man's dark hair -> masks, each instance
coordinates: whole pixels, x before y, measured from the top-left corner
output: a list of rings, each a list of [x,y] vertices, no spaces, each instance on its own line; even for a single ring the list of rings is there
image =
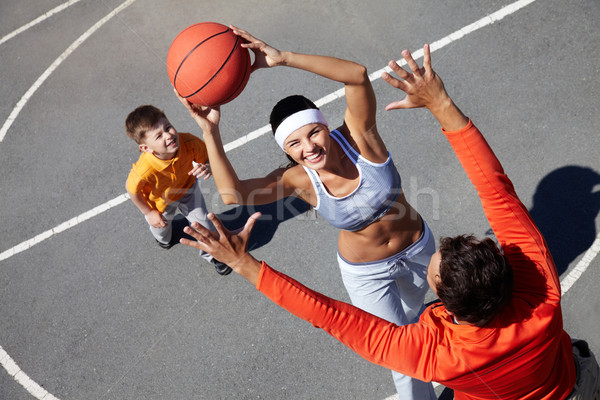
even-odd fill
[[[500,251],[492,239],[486,238],[480,241],[470,235],[459,235],[461,236],[441,238],[440,247],[441,260],[440,267],[440,278],[436,283],[436,290],[438,296],[448,310],[459,320],[468,322],[480,327],[484,326],[500,314],[512,298],[513,278],[513,271],[506,258]]]

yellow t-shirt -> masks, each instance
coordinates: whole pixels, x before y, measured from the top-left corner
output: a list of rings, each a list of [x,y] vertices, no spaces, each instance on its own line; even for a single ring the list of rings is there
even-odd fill
[[[162,213],[168,204],[181,198],[193,185],[196,179],[194,175],[187,175],[193,167],[192,161],[199,163],[205,163],[209,160],[205,143],[194,135],[187,133],[179,133],[179,149],[176,156],[169,160],[162,160],[149,153],[142,153],[137,162],[133,164],[126,185],[128,191],[137,194],[142,194],[150,207]]]

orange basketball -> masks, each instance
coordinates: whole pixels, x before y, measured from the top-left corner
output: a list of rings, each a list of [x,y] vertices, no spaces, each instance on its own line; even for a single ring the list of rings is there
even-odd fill
[[[181,96],[193,103],[206,106],[216,106],[229,102],[239,95],[246,85],[250,75],[251,64],[249,51],[241,46],[242,39],[234,34],[231,29],[224,25],[212,22],[202,22],[188,27],[179,33],[170,46],[167,58],[168,75],[173,86]]]

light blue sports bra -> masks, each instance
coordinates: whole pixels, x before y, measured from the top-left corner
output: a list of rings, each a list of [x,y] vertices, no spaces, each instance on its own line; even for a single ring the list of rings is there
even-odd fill
[[[328,193],[317,172],[307,167],[303,166],[311,180],[317,196],[317,203],[315,210],[330,223],[337,228],[349,231],[354,231],[362,229],[386,214],[397,199],[401,191],[401,179],[389,153],[386,161],[381,164],[369,161],[356,152],[339,131],[335,130],[330,132],[330,136],[334,138],[357,167],[360,178],[357,188],[349,194],[343,197],[335,197]]]

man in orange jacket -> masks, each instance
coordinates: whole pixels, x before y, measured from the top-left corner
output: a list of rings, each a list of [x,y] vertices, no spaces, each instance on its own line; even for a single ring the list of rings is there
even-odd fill
[[[304,286],[252,257],[245,249],[251,229],[259,214],[252,215],[239,235],[231,235],[213,215],[209,216],[217,228],[217,234],[192,224],[197,231],[187,230],[197,241],[181,240],[184,244],[206,251],[229,265],[275,303],[326,331],[366,359],[377,364],[424,381],[435,381],[453,389],[457,399],[598,399],[598,365],[584,341],[573,341],[563,329],[560,282],[552,257],[540,232],[516,194],[500,163],[480,132],[449,97],[439,76],[432,70],[429,47],[425,45],[423,68],[419,68],[408,51],[402,53],[413,73],[407,72],[392,61],[390,67],[401,80],[384,73],[383,78],[391,85],[406,92],[405,99],[387,105],[386,110],[425,107],[435,116],[468,176],[478,192],[484,211],[500,245],[501,251],[489,237],[481,241],[466,235],[442,239],[438,252],[432,257],[428,267],[428,283],[441,301],[428,307],[415,325],[397,326],[345,303],[331,299]]]

